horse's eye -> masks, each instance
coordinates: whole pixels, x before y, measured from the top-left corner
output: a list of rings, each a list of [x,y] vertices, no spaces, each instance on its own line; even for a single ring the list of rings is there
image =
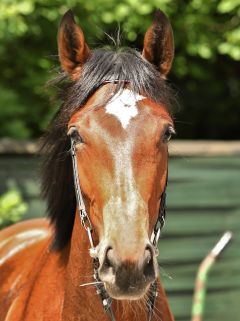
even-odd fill
[[[69,136],[77,143],[82,143],[84,142],[83,139],[79,133],[76,127],[71,127],[68,132],[68,136]]]
[[[163,141],[165,142],[169,142],[173,134],[175,134],[175,131],[173,127],[172,126],[168,126],[165,131],[163,135]]]

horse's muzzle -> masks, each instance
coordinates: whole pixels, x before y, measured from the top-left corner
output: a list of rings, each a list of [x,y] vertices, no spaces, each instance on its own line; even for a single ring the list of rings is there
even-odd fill
[[[106,290],[110,296],[116,299],[125,299],[132,300],[141,298],[147,291],[149,287],[150,283],[154,281],[158,275],[158,270],[156,257],[155,250],[151,244],[147,244],[142,254],[138,260],[125,259],[120,260],[112,247],[107,247],[105,251],[105,255],[100,265],[99,271],[99,275],[100,279],[104,282]]]

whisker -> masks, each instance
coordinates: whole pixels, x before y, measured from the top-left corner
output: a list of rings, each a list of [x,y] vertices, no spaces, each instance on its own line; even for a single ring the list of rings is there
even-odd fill
[[[101,281],[97,281],[93,282],[86,283],[79,285],[81,287],[86,286],[99,284],[103,284],[103,282]]]
[[[155,319],[162,321],[162,314],[160,310],[155,307],[152,313],[154,314],[152,315],[156,318]],[[146,304],[147,306],[147,303]]]
[[[86,278],[84,279],[88,278],[92,280],[94,279],[94,275],[92,274],[88,274],[90,275],[79,275],[79,278]]]
[[[167,277],[167,278],[172,280],[174,278],[161,266],[158,268],[160,269],[160,273],[162,277]]]
[[[154,307],[153,314],[156,318],[157,319],[161,321],[162,321],[162,311],[159,310],[156,306],[156,304]],[[147,299],[145,298],[147,297],[143,297],[143,299],[145,302],[147,309],[149,305],[149,304]]]

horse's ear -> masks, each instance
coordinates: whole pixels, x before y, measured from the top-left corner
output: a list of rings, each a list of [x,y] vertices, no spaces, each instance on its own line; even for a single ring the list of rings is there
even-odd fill
[[[69,9],[64,15],[60,24],[58,35],[58,50],[60,62],[63,70],[69,74],[73,80],[78,78],[80,74],[81,69],[83,65],[90,56],[90,50],[84,39],[84,35],[81,29],[75,22],[73,12]]]
[[[162,11],[158,9],[155,14],[155,17],[152,24],[147,31],[144,38],[144,46],[142,54],[144,58],[157,67],[163,77],[165,77],[169,72],[171,68],[174,55],[174,41],[172,28],[170,22],[166,16]]]

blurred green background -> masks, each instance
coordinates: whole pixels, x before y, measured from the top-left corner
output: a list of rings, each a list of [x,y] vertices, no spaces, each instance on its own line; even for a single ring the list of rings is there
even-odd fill
[[[111,0],[92,0],[88,1],[76,0],[0,0],[0,66],[1,70],[0,81],[0,137],[7,136],[18,138],[35,138],[40,136],[53,113],[54,107],[50,105],[48,96],[52,94],[43,88],[46,81],[54,76],[54,70],[58,67],[57,46],[56,38],[59,21],[67,9],[73,8],[78,21],[85,33],[89,45],[94,48],[111,43],[105,33],[115,36],[119,25],[121,29],[122,45],[142,49],[143,36],[152,19],[153,13],[156,8],[160,8],[169,16],[174,30],[176,49],[176,56],[170,80],[177,89],[182,110],[176,117],[176,125],[179,138],[230,139],[240,139],[239,125],[240,113],[239,103],[240,99],[240,26],[240,0],[125,0],[121,1]]]
[[[105,33],[116,37],[120,25],[122,45],[142,49],[144,33],[151,22],[155,9],[160,8],[170,17],[174,32],[176,50],[173,68],[168,80],[176,89],[181,109],[174,115],[178,139],[203,139],[240,140],[239,122],[240,116],[240,0],[125,0],[121,1],[113,0],[0,0],[0,138],[8,137],[17,139],[13,149],[13,141],[0,140],[0,228],[22,219],[43,216],[46,211],[46,204],[41,198],[38,178],[39,158],[33,156],[32,152],[14,154],[23,144],[23,140],[36,139],[40,137],[57,107],[49,101],[53,94],[44,84],[54,77],[59,68],[56,37],[59,23],[63,14],[71,7],[74,11],[77,19],[91,48],[112,44]],[[160,257],[161,275],[169,296],[171,305],[177,321],[189,321],[195,275],[200,262],[226,229],[231,229],[234,233],[234,240],[211,272],[208,289],[205,316],[204,321],[239,321],[240,273],[240,218],[240,165],[239,154],[227,156],[195,157],[174,157],[170,158],[167,224],[160,242]]]

